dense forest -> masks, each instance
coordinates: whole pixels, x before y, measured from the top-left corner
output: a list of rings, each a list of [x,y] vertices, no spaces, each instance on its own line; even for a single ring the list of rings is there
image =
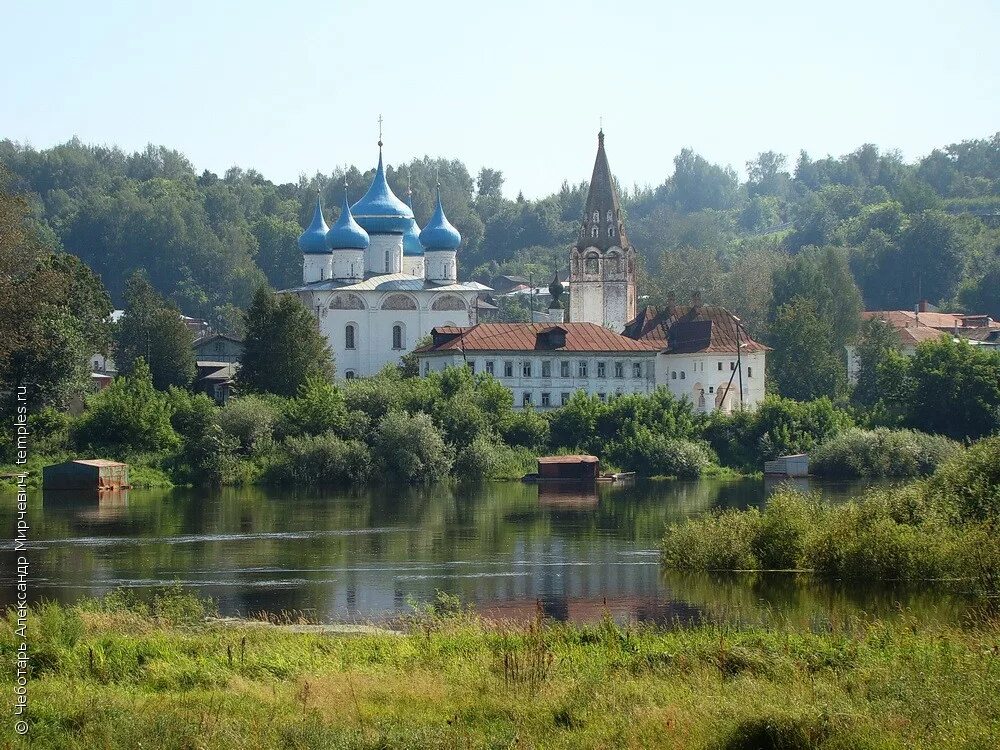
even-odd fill
[[[845,394],[844,345],[859,338],[859,311],[864,308],[911,308],[920,298],[950,308],[1000,316],[1000,135],[943,146],[914,163],[905,163],[898,153],[867,144],[844,156],[813,159],[803,151],[796,159],[768,151],[747,162],[744,183],[732,168],[716,165],[687,148],[674,158],[674,172],[656,187],[621,187],[630,238],[640,257],[640,293],[645,301],[687,300],[692,291],[739,314],[750,333],[775,349],[769,360],[770,390],[798,399]],[[97,275],[116,307],[125,303],[127,281],[140,268],[155,291],[187,314],[207,318],[218,330],[242,332],[243,314],[260,286],[289,287],[301,279],[301,257],[295,240],[309,219],[316,190],[321,192],[332,222],[345,179],[354,200],[368,188],[374,172],[355,168],[300,178],[296,184],[275,184],[253,170],[231,169],[221,176],[196,169],[182,154],[162,146],[135,153],[73,141],[41,151],[9,141],[0,141],[0,179],[5,193],[23,202],[33,243],[51,252],[94,300],[101,292],[66,257],[77,256]],[[484,167],[474,178],[461,161],[425,157],[386,170],[391,187],[400,197],[410,193],[419,223],[431,214],[435,180],[440,181],[448,217],[461,230],[460,274],[488,282],[500,273],[517,273],[545,279],[566,268],[567,250],[578,230],[588,185],[563,183],[555,194],[536,200],[505,198],[502,171]]]
[[[774,152],[761,153],[746,164],[748,180],[741,183],[734,169],[713,164],[687,148],[674,158],[675,171],[656,187],[622,187],[630,237],[645,263],[640,292],[656,300],[673,291],[681,299],[698,287],[706,299],[729,305],[751,317],[769,303],[746,295],[767,295],[770,284],[749,283],[808,246],[845,248],[853,276],[868,307],[910,307],[918,299],[1000,315],[1000,132],[991,138],[944,146],[913,164],[869,144],[839,158],[813,159],[803,151],[795,161]],[[374,171],[356,169],[300,178],[296,184],[275,184],[253,170],[231,169],[221,176],[197,169],[179,152],[155,145],[136,153],[74,141],[43,150],[0,140],[0,162],[13,176],[10,192],[29,194],[46,245],[77,255],[99,274],[117,304],[123,300],[124,282],[137,267],[146,269],[155,288],[173,299],[186,313],[220,321],[231,318],[230,304],[245,308],[261,281],[280,289],[299,280],[301,257],[294,241],[309,218],[316,189],[321,191],[332,220],[345,178],[353,200],[364,193]],[[565,267],[567,247],[574,239],[582,213],[587,184],[563,184],[554,194],[537,200],[505,199],[503,172],[485,167],[474,178],[461,161],[425,158],[388,169],[389,185],[402,197],[411,186],[414,210],[421,223],[431,214],[434,182],[440,178],[447,215],[462,233],[461,272],[486,279],[498,273],[536,271],[539,277]]]

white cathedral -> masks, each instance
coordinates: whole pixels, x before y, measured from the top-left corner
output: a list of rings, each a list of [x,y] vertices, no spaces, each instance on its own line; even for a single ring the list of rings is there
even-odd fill
[[[457,251],[462,237],[445,216],[438,187],[436,210],[425,227],[420,231],[411,207],[394,195],[386,180],[380,139],[378,165],[370,188],[360,200],[349,206],[346,185],[340,216],[331,228],[325,222],[318,197],[312,223],[298,239],[303,255],[303,286],[284,291],[296,294],[314,312],[333,353],[338,379],[374,375],[387,364],[398,364],[401,356],[412,350],[420,339],[439,326],[468,326],[476,324],[476,302],[481,292],[492,291],[481,283],[457,281]]]

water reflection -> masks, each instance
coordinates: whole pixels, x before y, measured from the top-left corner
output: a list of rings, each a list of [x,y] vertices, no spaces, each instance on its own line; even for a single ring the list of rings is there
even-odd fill
[[[656,547],[666,524],[716,509],[760,505],[776,485],[762,480],[703,480],[695,482],[641,482],[631,486],[602,485],[588,490],[507,483],[468,488],[436,487],[391,491],[317,492],[229,489],[213,493],[186,490],[130,492],[111,498],[35,495],[30,502],[32,596],[67,601],[124,587],[144,588],[176,582],[216,599],[225,615],[296,609],[324,619],[381,619],[408,611],[408,600],[427,601],[440,589],[457,595],[493,617],[533,617],[537,606],[559,619],[593,620],[608,612],[618,618],[669,623],[753,618],[772,612],[816,621],[860,611],[893,612],[901,603],[928,617],[953,617],[962,602],[922,591],[819,586],[796,576],[722,577],[680,575],[660,571]],[[14,551],[9,543],[2,548],[3,580],[0,604],[10,604]],[[831,503],[858,493],[862,484],[813,484]],[[14,528],[13,496],[0,496],[0,516],[7,528]]]

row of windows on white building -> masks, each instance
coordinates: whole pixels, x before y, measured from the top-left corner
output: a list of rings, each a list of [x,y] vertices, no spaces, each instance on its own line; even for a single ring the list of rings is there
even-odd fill
[[[531,360],[524,360],[519,362],[520,377],[527,378],[535,377],[552,378],[552,360],[542,360],[540,364],[540,374],[536,375],[535,362]],[[614,361],[613,365],[613,378],[622,379],[626,378],[626,373],[630,372],[632,378],[641,378],[645,376],[643,362],[630,362],[631,370],[624,361]],[[485,360],[482,371],[495,377],[513,378],[515,371],[515,360],[502,360],[502,375],[498,373],[496,360]],[[576,364],[576,378],[589,379],[590,365],[589,360],[579,360]],[[559,360],[558,377],[565,378],[573,377],[571,360]],[[596,365],[596,378],[608,378],[608,363],[600,360]],[[478,370],[476,360],[467,360],[467,367],[475,374]],[[424,375],[430,374],[430,361],[424,360]]]
[[[533,391],[524,391],[522,394],[521,403],[522,407],[529,407],[535,405]],[[553,394],[550,392],[541,392],[539,405],[543,407],[548,407],[553,406]],[[567,405],[571,397],[571,392],[562,392],[558,394],[559,396],[559,404],[563,406]],[[600,401],[605,402],[609,394],[606,392],[598,392],[597,395]],[[623,390],[618,390],[615,395],[623,395]]]
[[[682,370],[680,371],[672,370],[670,374],[671,381],[679,379],[684,380],[686,379],[686,372]],[[695,363],[694,368],[695,372],[704,372],[704,362],[699,363]],[[753,376],[751,366],[746,366],[746,378],[752,378]],[[736,362],[730,360],[729,365],[729,369],[733,372],[736,368]],[[718,360],[717,365],[718,371],[723,371],[723,362]]]

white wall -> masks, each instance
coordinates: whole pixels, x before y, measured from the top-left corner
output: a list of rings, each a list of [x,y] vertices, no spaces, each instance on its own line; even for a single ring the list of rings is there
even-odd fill
[[[343,379],[350,370],[357,378],[376,374],[387,364],[398,364],[402,356],[412,350],[420,339],[429,334],[433,327],[448,325],[469,326],[475,323],[473,302],[478,295],[475,291],[439,293],[424,291],[408,295],[417,301],[417,310],[382,310],[382,304],[392,292],[361,292],[356,294],[364,300],[367,309],[332,309],[328,307],[331,294],[320,295],[319,326],[330,345],[336,366],[336,378]],[[462,298],[468,310],[432,310],[433,301],[446,294]],[[345,347],[345,329],[348,322],[356,325],[355,348],[351,351]],[[403,325],[403,349],[393,349],[393,325]]]
[[[741,379],[743,390],[743,404],[745,408],[753,408],[763,400],[765,395],[765,352],[742,355],[742,379],[739,374],[732,375],[738,362],[734,353],[712,353],[680,355],[676,354],[657,354],[655,385],[667,387],[677,397],[687,397],[699,411],[710,412],[720,407],[728,411],[738,409],[740,404],[739,395]],[[725,394],[732,376],[732,381],[729,392],[720,402],[719,393]],[[704,406],[699,396],[704,391]]]
[[[347,280],[360,280],[364,279],[365,263],[365,250],[358,250],[339,249],[332,252],[333,259],[332,266],[332,278]]]
[[[332,255],[328,253],[324,254],[303,254],[303,283],[309,283],[329,279],[332,277]]]
[[[422,278],[425,276],[425,265],[423,256],[403,256],[402,263],[402,273]]]
[[[403,238],[402,234],[374,234],[370,235],[370,244],[366,253],[366,264],[368,272],[375,274],[400,273],[402,265],[402,246]],[[386,252],[390,263],[386,264]]]
[[[553,408],[561,406],[563,393],[568,397],[580,389],[591,394],[605,394],[606,398],[614,395],[635,393],[648,394],[654,390],[655,353],[604,354],[556,353],[538,354],[522,352],[475,353],[464,357],[459,352],[443,354],[420,355],[420,372],[441,371],[450,366],[460,366],[472,361],[476,373],[487,372],[487,362],[493,362],[493,376],[512,392],[514,408],[522,408],[524,392],[531,393],[531,405],[536,409]],[[622,362],[624,378],[614,377],[616,362]],[[578,368],[581,361],[587,362],[587,377],[580,377]],[[531,377],[523,376],[523,364],[526,360],[531,363]],[[560,364],[563,360],[569,363],[569,377],[563,377]],[[542,377],[543,364],[546,360],[550,362],[550,377]],[[640,363],[642,374],[637,379],[633,373],[633,363]],[[512,363],[512,376],[506,376],[504,367],[507,362]],[[604,377],[598,377],[600,361],[606,365]],[[549,393],[550,401],[547,408],[543,403],[543,393]]]
[[[424,275],[428,280],[453,282],[457,280],[457,256],[455,251],[433,251],[427,250],[425,254],[425,270]]]

